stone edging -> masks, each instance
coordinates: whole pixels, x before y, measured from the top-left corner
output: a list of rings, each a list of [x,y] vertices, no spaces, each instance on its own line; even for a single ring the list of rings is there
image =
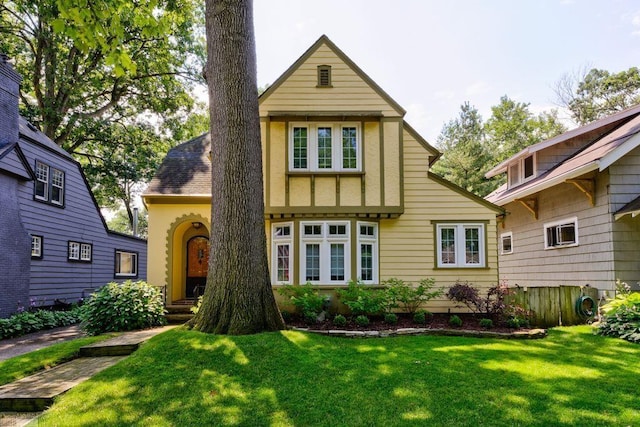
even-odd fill
[[[351,338],[378,338],[413,335],[428,335],[453,336],[510,339],[539,339],[547,336],[547,330],[543,329],[534,329],[523,331],[505,332],[499,332],[457,329],[431,328],[402,328],[395,330],[369,331],[345,330],[329,330],[327,331],[304,328],[293,327],[292,330],[332,336]]]

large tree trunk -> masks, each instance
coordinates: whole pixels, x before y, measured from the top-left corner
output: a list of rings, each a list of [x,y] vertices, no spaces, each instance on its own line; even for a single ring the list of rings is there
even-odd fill
[[[273,294],[268,269],[264,216],[262,160],[256,77],[256,62],[252,0],[206,0],[206,20],[208,59],[206,71],[210,102],[212,155],[212,206],[209,272],[202,306],[189,324],[195,329],[205,332],[221,334],[248,334],[262,331],[283,329],[284,325]]]

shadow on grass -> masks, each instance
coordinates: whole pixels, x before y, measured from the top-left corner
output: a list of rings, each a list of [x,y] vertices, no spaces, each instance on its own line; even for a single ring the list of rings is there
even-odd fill
[[[588,328],[565,328],[551,331],[548,339],[527,341],[425,336],[365,340],[337,338],[290,331],[238,337],[215,336],[182,330],[173,330],[157,336],[126,360],[74,389],[60,399],[41,421],[45,425],[297,425],[331,426],[345,425],[638,425],[640,420],[637,380],[640,370],[640,347],[615,339],[593,336]]]

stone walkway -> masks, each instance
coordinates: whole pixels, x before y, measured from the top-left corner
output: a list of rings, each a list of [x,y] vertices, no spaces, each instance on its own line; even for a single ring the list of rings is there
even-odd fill
[[[86,336],[80,329],[79,325],[71,325],[37,332],[15,338],[0,340],[0,361],[37,350],[54,344]]]
[[[141,344],[154,336],[176,326],[167,326],[158,328],[123,333],[116,337],[80,348],[80,357],[47,370],[42,371],[12,383],[0,386],[0,426],[21,426],[25,425],[38,416],[47,407],[53,403],[53,399],[101,371],[117,363],[136,350]],[[46,338],[41,337],[35,341],[46,342]],[[49,346],[57,341],[49,341]]]

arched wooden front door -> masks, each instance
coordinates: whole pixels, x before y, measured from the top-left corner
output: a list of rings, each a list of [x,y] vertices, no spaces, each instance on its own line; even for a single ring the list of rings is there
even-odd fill
[[[209,238],[202,236],[197,236],[190,239],[187,243],[187,259],[186,298],[195,298],[203,294],[207,276],[209,255]]]

